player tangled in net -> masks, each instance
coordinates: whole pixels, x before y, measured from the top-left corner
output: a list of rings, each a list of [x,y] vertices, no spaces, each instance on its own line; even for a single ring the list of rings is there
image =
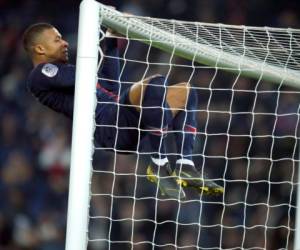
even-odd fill
[[[190,87],[189,83],[184,82],[169,86],[166,77],[159,75],[154,75],[134,84],[119,96],[119,85],[112,82],[118,81],[120,73],[120,64],[118,57],[117,38],[110,38],[108,42],[104,40],[103,50],[107,56],[103,62],[98,74],[100,79],[108,79],[97,83],[97,100],[103,102],[96,107],[95,116],[97,124],[95,132],[95,144],[108,148],[115,148],[117,152],[124,150],[137,151],[138,141],[146,137],[149,139],[152,153],[150,163],[147,168],[147,178],[158,185],[161,192],[171,198],[180,199],[186,198],[183,188],[194,188],[201,194],[223,194],[223,188],[214,182],[206,178],[204,174],[197,170],[192,159],[192,155],[196,133],[196,121],[197,95],[194,89]],[[23,44],[33,63],[34,67],[29,75],[27,84],[30,92],[36,97],[38,101],[55,111],[62,113],[72,119],[73,115],[75,76],[75,66],[68,63],[68,44],[55,27],[47,23],[39,23],[29,26],[23,35]],[[176,164],[172,169],[166,155],[165,140],[169,129],[174,130],[177,152],[177,159]]]

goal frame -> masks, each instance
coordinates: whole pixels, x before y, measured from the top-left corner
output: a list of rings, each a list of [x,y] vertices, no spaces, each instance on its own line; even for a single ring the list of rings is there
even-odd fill
[[[87,250],[88,236],[89,209],[90,193],[90,184],[92,168],[93,144],[93,136],[95,124],[93,123],[96,103],[96,92],[98,52],[100,18],[99,17],[99,3],[93,0],[83,0],[80,5],[78,40],[76,66],[75,95],[73,117],[71,160],[68,206],[66,241],[66,250]]]
[[[226,52],[214,51],[210,48],[204,45],[198,44],[183,37],[179,36],[180,42],[174,40],[174,36],[163,32],[159,29],[139,26],[139,24],[135,18],[121,13],[106,6],[101,4],[94,0],[83,0],[80,5],[77,54],[76,65],[76,76],[74,110],[72,141],[71,161],[69,191],[66,239],[66,250],[87,250],[88,236],[89,208],[90,194],[90,187],[92,168],[92,158],[94,150],[93,143],[93,137],[95,125],[93,122],[96,103],[96,91],[98,55],[98,51],[100,28],[100,22],[105,25],[130,38],[139,39],[143,42],[148,43],[164,51],[173,51],[175,55],[201,63],[208,65],[217,65],[227,71],[238,73],[248,77],[266,80],[281,84],[286,84],[295,87],[300,88],[300,73],[293,70],[285,70],[275,66],[267,65],[266,71],[262,74],[261,70],[262,65],[255,66],[257,62],[251,59],[241,60],[235,55],[230,55]],[[300,242],[295,241],[300,238],[300,216],[297,210],[296,217],[295,240],[294,249],[300,249]],[[299,206],[300,198],[299,178],[298,180],[297,195],[298,193],[297,203]],[[161,34],[165,39],[159,41]]]

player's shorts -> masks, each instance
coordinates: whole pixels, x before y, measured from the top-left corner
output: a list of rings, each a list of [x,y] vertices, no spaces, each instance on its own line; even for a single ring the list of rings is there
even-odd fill
[[[96,146],[110,150],[116,150],[120,153],[133,153],[138,150],[139,140],[145,135],[138,130],[140,114],[134,106],[130,105],[129,98],[129,88],[121,94],[121,95],[118,101],[111,98],[111,102],[102,102],[97,105],[96,112],[96,119],[95,142]]]

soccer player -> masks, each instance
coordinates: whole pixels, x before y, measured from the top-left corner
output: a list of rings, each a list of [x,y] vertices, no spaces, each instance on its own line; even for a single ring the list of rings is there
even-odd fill
[[[161,75],[155,75],[134,84],[119,96],[119,86],[118,81],[120,73],[120,64],[118,58],[117,38],[108,38],[102,46],[106,56],[98,73],[99,79],[104,79],[97,83],[97,99],[103,103],[96,106],[95,117],[97,124],[102,125],[96,127],[94,136],[96,144],[108,149],[116,148],[117,151],[128,150],[136,152],[138,145],[138,141],[148,137],[151,148],[151,161],[147,169],[147,176],[149,180],[157,184],[161,193],[173,198],[183,199],[185,194],[182,188],[194,188],[203,194],[218,194],[223,192],[223,188],[213,182],[206,179],[197,170],[192,159],[192,154],[196,132],[196,119],[194,110],[197,106],[197,95],[187,82],[169,86],[166,78]],[[31,59],[34,67],[27,78],[27,86],[30,92],[36,97],[39,102],[55,111],[62,113],[72,120],[73,114],[75,75],[75,66],[68,63],[68,42],[63,39],[59,31],[49,23],[36,23],[27,28],[23,35],[23,45]],[[167,156],[164,141],[169,129],[173,129],[176,134],[177,153],[178,157],[175,168],[171,169]],[[139,136],[138,127],[142,131]],[[118,129],[112,125],[117,125]]]

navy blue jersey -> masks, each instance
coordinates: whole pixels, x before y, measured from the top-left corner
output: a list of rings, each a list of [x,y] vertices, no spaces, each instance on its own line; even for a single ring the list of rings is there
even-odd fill
[[[75,75],[75,66],[70,64],[64,64],[62,63],[54,62],[52,63],[44,63],[40,64],[32,70],[27,80],[27,86],[30,92],[44,105],[57,112],[62,113],[71,119],[73,115],[74,97]],[[117,39],[110,39],[109,44],[108,42],[103,45],[106,57],[104,59],[101,67],[98,73],[99,81],[97,85],[97,98],[103,101],[116,101],[118,98],[119,86],[118,82],[120,67],[118,58]]]
[[[95,117],[97,125],[102,125],[95,128],[95,142],[98,146],[102,146],[106,148],[113,148],[115,144],[117,149],[136,150],[138,134],[137,128],[139,119],[138,112],[132,107],[128,106],[129,102],[128,97],[128,89],[119,97],[119,82],[120,67],[118,58],[117,39],[110,39],[110,42],[105,45],[103,49],[106,55],[103,59],[98,75],[99,80],[96,87],[97,91],[97,99],[99,103],[96,108],[96,112]],[[73,65],[55,62],[53,63],[42,63],[33,69],[28,77],[27,86],[29,90],[40,102],[53,110],[63,114],[72,119],[73,115],[75,79],[75,66]],[[116,127],[120,128],[120,131],[117,133]],[[119,103],[124,105],[118,105]]]
[[[27,86],[30,92],[44,105],[48,107],[57,112],[65,114],[67,117],[72,118],[73,114],[74,95],[75,77],[75,66],[67,64],[57,63],[47,63],[45,64],[40,64],[32,70],[28,78],[27,82]]]

